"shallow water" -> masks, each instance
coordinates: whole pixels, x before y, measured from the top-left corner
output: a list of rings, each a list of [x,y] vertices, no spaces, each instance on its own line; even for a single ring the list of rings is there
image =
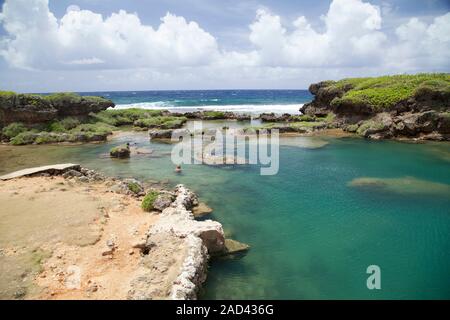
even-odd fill
[[[252,248],[246,255],[233,259],[220,259],[212,263],[202,298],[336,299],[387,299],[450,298],[450,196],[444,193],[416,192],[387,192],[382,188],[356,187],[349,185],[352,180],[360,177],[393,178],[412,177],[421,180],[450,185],[449,143],[412,144],[386,141],[369,141],[351,138],[320,138],[321,143],[317,144],[317,138],[295,138],[299,142],[285,143],[280,146],[280,170],[276,176],[260,176],[257,165],[215,167],[200,165],[184,165],[182,175],[173,173],[174,165],[170,160],[171,144],[149,143],[145,132],[120,136],[105,144],[76,146],[0,147],[0,173],[31,166],[53,162],[77,162],[111,175],[144,179],[168,179],[171,184],[184,183],[199,194],[215,211],[210,217],[224,224],[225,232],[236,240],[250,244]],[[106,156],[111,146],[127,141],[137,142],[139,146],[154,149],[153,154],[135,156],[128,160],[115,160]],[[368,290],[366,286],[366,267],[374,264],[381,267],[381,290]]]

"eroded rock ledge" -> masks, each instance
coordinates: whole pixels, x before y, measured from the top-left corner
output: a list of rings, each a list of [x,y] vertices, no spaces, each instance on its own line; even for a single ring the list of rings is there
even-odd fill
[[[148,230],[146,242],[142,245],[142,251],[149,255],[156,254],[159,243],[176,242],[185,247],[185,256],[180,267],[180,271],[175,280],[169,294],[169,299],[196,299],[198,290],[206,279],[207,263],[210,255],[225,251],[225,241],[223,229],[221,224],[213,220],[198,221],[194,220],[194,216],[191,210],[198,203],[197,196],[182,185],[178,185],[175,189],[176,197],[172,204],[161,212],[159,220]],[[132,288],[129,293],[129,299],[151,299],[155,294],[154,289],[145,285],[155,280],[151,269],[160,267],[158,261],[154,261],[146,266],[141,274],[130,283]]]

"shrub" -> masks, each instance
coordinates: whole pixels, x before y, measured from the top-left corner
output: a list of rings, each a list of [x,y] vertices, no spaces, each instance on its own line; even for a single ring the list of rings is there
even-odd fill
[[[153,206],[154,202],[158,196],[159,194],[159,192],[155,191],[150,191],[144,198],[142,202],[141,206],[144,211],[149,212],[153,210]]]
[[[19,134],[28,130],[22,123],[12,123],[2,129],[2,134],[9,139],[11,139],[15,137]]]
[[[78,126],[71,130],[72,133],[89,133],[103,135],[111,134],[115,127],[112,126],[104,123],[95,123],[93,124],[82,124]]]
[[[73,93],[56,93],[45,96],[45,99],[53,105],[56,106],[62,106],[66,104],[78,103],[81,102],[81,96],[77,94]]]
[[[343,106],[358,105],[371,107],[375,110],[381,110],[390,108],[407,99],[415,95],[426,93],[450,94],[450,74],[441,73],[429,74],[425,74],[385,76],[373,78],[359,78],[345,79],[334,82],[330,82],[326,90],[330,91],[337,90],[345,91],[341,97],[336,97],[331,104],[336,107]]]
[[[166,121],[161,124],[161,128],[166,129],[175,129],[179,128],[186,122],[186,118],[182,117],[175,119]]]
[[[149,110],[134,108],[129,109],[115,110],[108,110],[102,111],[98,113],[90,113],[91,118],[95,121],[106,123],[110,125],[118,126],[123,125],[130,125],[134,123],[137,119],[143,119],[160,116],[163,114],[163,110]]]
[[[222,119],[225,117],[225,113],[221,111],[204,111],[203,114],[205,118]]]
[[[66,130],[70,130],[80,125],[80,121],[77,119],[72,117],[68,117],[61,120],[60,123]]]
[[[53,132],[65,132],[66,130],[64,126],[58,121],[54,121],[48,125],[48,131]]]
[[[134,182],[130,182],[132,183],[128,183],[128,189],[134,193],[137,194],[142,191],[141,187],[139,186],[140,185]]]
[[[156,117],[140,119],[139,119],[134,122],[134,126],[148,128],[158,128],[169,129],[178,128],[182,126],[186,121],[185,117],[162,116],[158,116]]]
[[[23,145],[35,143],[34,142],[37,137],[37,135],[35,132],[31,131],[27,131],[19,134],[13,138],[11,139],[10,143],[13,145]]]

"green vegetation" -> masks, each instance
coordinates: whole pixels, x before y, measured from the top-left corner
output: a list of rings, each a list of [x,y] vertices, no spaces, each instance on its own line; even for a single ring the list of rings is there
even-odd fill
[[[110,149],[110,156],[114,158],[128,158],[130,154],[130,150],[128,145],[119,145],[121,146],[117,146]]]
[[[142,202],[141,206],[144,211],[149,212],[153,210],[153,204],[159,194],[159,192],[155,191],[150,191],[144,198]]]
[[[78,104],[84,101],[84,102],[92,104],[96,104],[105,102],[106,100],[104,98],[96,96],[81,96],[75,93],[56,93],[44,96],[45,100],[46,100],[54,106],[58,107],[73,104]]]
[[[93,113],[90,114],[91,118],[95,121],[106,123],[113,126],[132,125],[136,121],[140,119],[145,119],[160,116],[162,115],[163,111],[159,110],[149,110],[134,108],[130,109],[116,110],[106,110],[95,114]]]
[[[16,93],[12,91],[0,91],[0,99],[9,98],[15,95],[16,95]]]
[[[10,140],[10,143],[13,145],[23,145],[35,143],[34,142],[37,136],[37,133],[33,131],[27,131],[19,134]]]
[[[140,186],[138,186],[140,185],[134,182],[130,182],[132,183],[128,183],[128,189],[134,193],[135,194],[137,194],[141,192],[142,190]]]
[[[31,256],[31,262],[34,270],[33,271],[37,273],[39,273],[43,270],[43,266],[42,265],[47,259],[51,257],[52,253],[50,251],[41,249],[42,248],[37,248],[32,251]]]
[[[93,123],[83,124],[79,125],[70,131],[72,133],[89,133],[103,135],[107,134],[105,135],[111,134],[115,127],[112,126],[104,123],[96,122],[98,123]]]
[[[377,122],[371,119],[364,122],[357,128],[356,133],[360,135],[365,135],[368,129],[369,130],[373,131],[381,130],[385,127],[384,126],[381,122]]]
[[[357,78],[345,79],[335,82],[329,82],[330,84],[326,90],[342,90],[346,91],[341,98],[337,97],[332,100],[331,105],[337,107],[345,107],[351,105],[369,106],[376,110],[381,110],[393,107],[402,101],[404,101],[414,96],[426,94],[436,94],[450,96],[450,74],[419,74],[415,75],[403,75],[387,76],[372,78]]]
[[[299,122],[295,122],[289,123],[289,126],[293,128],[312,128],[320,126],[324,124],[324,122],[315,122],[305,121],[301,121]]]
[[[185,123],[187,119],[184,117],[162,116],[158,116],[154,117],[135,120],[134,124],[136,127],[147,128],[153,128],[172,129],[179,128]]]
[[[15,137],[19,134],[28,130],[27,129],[22,123],[12,123],[2,129],[2,135],[7,138],[10,139],[14,138]]]
[[[58,122],[65,130],[70,130],[76,128],[80,123],[81,122],[77,119],[72,117],[68,117]]]
[[[207,119],[223,119],[225,117],[225,113],[221,111],[204,111],[203,114],[204,118]]]

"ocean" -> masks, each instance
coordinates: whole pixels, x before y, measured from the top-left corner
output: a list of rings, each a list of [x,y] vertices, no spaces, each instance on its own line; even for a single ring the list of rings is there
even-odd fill
[[[303,104],[312,100],[312,95],[306,90],[171,90],[169,91],[135,91],[113,92],[82,92],[81,95],[91,95],[102,96],[112,100],[116,105],[116,109],[134,108],[153,109],[163,109],[171,111],[186,112],[204,110],[232,111],[236,112],[257,114],[264,112],[268,112],[298,114],[300,108]]]

